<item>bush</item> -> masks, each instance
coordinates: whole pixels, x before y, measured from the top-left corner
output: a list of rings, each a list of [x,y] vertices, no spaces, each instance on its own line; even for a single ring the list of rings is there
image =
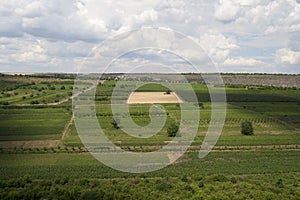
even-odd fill
[[[167,191],[172,188],[172,185],[166,182],[161,181],[157,181],[155,185],[156,189],[160,191]]]
[[[227,182],[228,180],[229,179],[225,176],[221,174],[217,174],[217,175],[212,176],[212,180],[215,182]]]
[[[232,181],[230,182],[234,184],[237,183],[237,179],[235,177],[231,177],[230,181]]]
[[[9,105],[9,102],[5,101],[6,102],[0,102],[2,105]]]
[[[167,94],[171,94],[171,90],[170,89],[166,90],[165,94],[166,93]]]
[[[204,184],[202,180],[198,183],[198,187],[200,188],[204,187]]]
[[[179,129],[179,126],[177,124],[173,123],[167,128],[167,133],[169,137],[175,137],[176,136]]]
[[[253,135],[254,133],[252,123],[248,121],[244,121],[246,122],[242,122],[241,127],[241,133],[244,135]]]
[[[115,118],[117,119],[113,119],[111,122],[111,123],[115,129],[119,129],[120,127],[120,122],[119,118]]]
[[[31,104],[39,104],[39,101],[35,100],[34,102],[34,100],[29,103]]]

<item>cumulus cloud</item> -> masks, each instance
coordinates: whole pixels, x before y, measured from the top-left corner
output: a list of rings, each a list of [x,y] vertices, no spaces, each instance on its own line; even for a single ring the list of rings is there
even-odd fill
[[[71,72],[91,50],[100,43],[119,34],[144,27],[164,27],[173,29],[195,39],[205,50],[208,55],[225,70],[229,70],[229,65],[242,67],[246,69],[265,63],[267,67],[280,63],[280,67],[271,70],[284,72],[288,67],[299,63],[300,10],[300,4],[293,0],[220,0],[204,1],[183,0],[115,1],[81,0],[21,0],[1,0],[0,7],[0,71],[8,71],[8,66],[19,67],[27,66],[29,71],[42,71],[46,68],[61,71],[66,65]],[[152,43],[144,44],[150,46],[161,42],[165,48],[175,48],[171,42],[167,42],[162,36],[155,36],[150,33],[133,40],[129,40],[119,49],[110,49],[116,53],[135,44],[143,41],[143,37],[153,37]],[[196,52],[192,52],[185,48],[186,43],[183,39],[177,48],[182,50],[183,54],[192,59],[201,60]]]
[[[276,51],[276,61],[281,64],[292,64],[290,65],[300,64],[300,52],[293,51],[288,48],[283,48]]]
[[[214,61],[218,62],[222,61],[228,57],[234,50],[238,49],[238,46],[233,38],[229,38],[220,33],[212,31],[208,31],[210,32],[204,34],[200,39],[199,42],[201,46],[205,49],[208,54]]]
[[[235,20],[238,16],[240,9],[239,5],[230,0],[220,0],[216,7],[215,11],[214,16],[217,20],[224,22],[230,22]]]
[[[300,5],[293,0],[279,0],[275,1],[262,1],[258,3],[255,3],[250,6],[242,6],[239,17],[236,20],[235,25],[239,27],[241,31],[247,31],[265,34],[270,34],[283,31],[284,32],[289,32],[300,31]]]

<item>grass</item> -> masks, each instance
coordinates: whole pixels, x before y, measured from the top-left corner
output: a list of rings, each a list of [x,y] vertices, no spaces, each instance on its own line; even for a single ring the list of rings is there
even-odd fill
[[[61,108],[36,108],[24,109],[20,108],[18,109],[0,109],[0,140],[3,141],[31,140],[50,139],[60,139],[61,135],[66,123],[71,116],[69,111],[65,109]]]
[[[186,153],[182,159],[184,161],[157,171],[144,174],[140,174],[140,176],[147,177],[175,177],[186,176],[191,177],[195,175],[228,174],[240,175],[243,174],[262,174],[266,173],[273,174],[280,173],[299,172],[300,166],[300,154],[296,151],[262,151],[258,152],[217,152],[211,153],[203,159],[198,159],[198,153]],[[78,178],[82,177],[91,178],[106,178],[129,177],[136,175],[117,171],[105,166],[88,154],[69,154],[61,153],[55,154],[51,153],[35,154],[27,154],[0,154],[1,163],[0,166],[0,177],[3,179],[16,178],[27,174],[34,178],[42,179],[66,176],[73,178]]]

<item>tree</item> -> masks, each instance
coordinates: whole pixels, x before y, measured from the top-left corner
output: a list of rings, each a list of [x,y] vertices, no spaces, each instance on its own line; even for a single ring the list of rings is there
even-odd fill
[[[167,129],[167,133],[169,137],[174,137],[179,134],[177,134],[177,133],[179,129],[179,126],[177,124],[174,123],[170,124],[170,125]]]
[[[246,122],[242,122],[241,127],[241,133],[244,135],[253,135],[254,133],[252,123],[249,121],[244,121]]]
[[[165,94],[171,94],[171,90],[169,89],[167,90],[166,90]]]
[[[112,120],[111,123],[115,129],[120,129],[120,122],[119,118],[116,118]]]

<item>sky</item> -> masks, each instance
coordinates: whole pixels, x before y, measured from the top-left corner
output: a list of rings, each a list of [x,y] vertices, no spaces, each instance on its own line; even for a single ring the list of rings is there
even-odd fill
[[[197,63],[205,65],[206,62],[200,62],[205,54],[212,64],[221,72],[278,73],[300,73],[300,0],[294,0],[153,0],[100,0],[1,0],[0,5],[0,72],[77,72],[80,67],[91,55],[94,60],[96,54],[97,71],[102,70],[106,67],[99,60],[106,56],[106,59],[113,59],[121,53],[131,52],[121,57],[110,66],[116,72],[126,65],[135,68],[126,70],[132,70],[140,66],[151,69],[151,64],[168,66],[172,68],[186,72],[190,70],[185,61],[180,56],[193,60]],[[145,28],[153,27],[168,31],[154,32],[144,31],[140,34],[129,35],[126,40],[115,42],[117,37]],[[198,51],[192,51],[193,42],[202,48]],[[132,51],[137,47],[149,48]],[[96,70],[91,67],[90,72]],[[184,35],[187,39],[181,39]]]

